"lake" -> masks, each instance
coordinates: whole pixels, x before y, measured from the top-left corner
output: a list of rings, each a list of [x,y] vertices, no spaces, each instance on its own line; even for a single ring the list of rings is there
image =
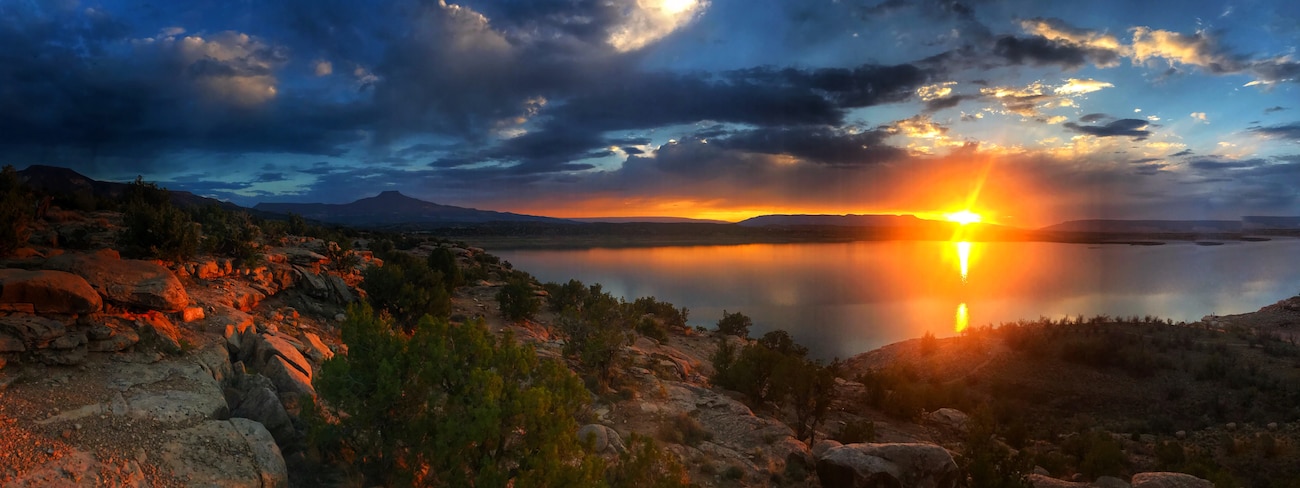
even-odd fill
[[[918,337],[929,331],[940,337],[955,335],[964,327],[1046,317],[1109,315],[1114,316],[1150,315],[1190,322],[1210,314],[1222,315],[1249,312],[1300,292],[1300,240],[1283,240],[1203,246],[1180,242],[1157,246],[1093,245],[1034,242],[969,243],[910,241],[564,250],[498,250],[492,252],[544,282],[574,279],[603,285],[606,291],[629,300],[648,295],[690,309],[689,324],[712,327],[725,311],[742,312],[754,319],[753,337],[774,329],[785,329],[820,358],[847,357],[894,342]]]

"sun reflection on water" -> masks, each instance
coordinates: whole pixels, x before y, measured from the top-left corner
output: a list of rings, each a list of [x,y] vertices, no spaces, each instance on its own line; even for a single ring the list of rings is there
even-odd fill
[[[960,303],[955,314],[955,331],[959,334],[963,332],[969,325],[969,317],[968,308],[966,303]]]
[[[966,241],[955,242],[956,252],[958,257],[962,282],[964,283],[968,282],[969,260],[971,248],[971,243]]]

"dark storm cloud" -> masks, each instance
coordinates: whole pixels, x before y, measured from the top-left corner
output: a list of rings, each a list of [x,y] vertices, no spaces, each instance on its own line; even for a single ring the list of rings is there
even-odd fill
[[[1283,111],[1288,109],[1286,107],[1278,106],[1275,106],[1264,109],[1264,113],[1268,114]]]
[[[1295,141],[1300,141],[1300,122],[1294,122],[1289,124],[1263,127],[1256,127],[1249,129],[1249,131],[1264,136],[1274,138],[1287,139]]]
[[[1150,136],[1151,132],[1147,130],[1150,122],[1140,119],[1119,119],[1103,125],[1082,125],[1067,121],[1063,126],[1073,131],[1098,137],[1131,137],[1135,140],[1143,140]]]
[[[1250,168],[1254,168],[1264,165],[1263,161],[1258,159],[1244,160],[1239,161],[1213,160],[1205,159],[1207,160],[1197,160],[1186,163],[1190,168],[1204,172],[1209,172],[1225,170],[1236,170]]]
[[[148,161],[165,150],[204,150],[220,152],[277,151],[312,154],[342,154],[341,145],[357,140],[346,131],[369,114],[355,107],[288,96],[265,104],[248,103],[250,97],[264,96],[270,68],[284,63],[284,53],[256,40],[227,33],[215,33],[199,39],[197,49],[212,48],[234,53],[224,59],[195,55],[195,44],[162,38],[144,41],[128,37],[127,31],[105,13],[27,10],[19,8],[5,11],[14,18],[0,26],[0,79],[5,87],[0,98],[0,151],[13,158],[38,158],[43,154],[75,155],[87,160],[116,157]]]
[[[1194,152],[1190,149],[1185,149],[1170,155],[1169,157],[1179,157],[1192,155]]]
[[[980,97],[976,96],[962,95],[951,95],[953,96],[942,97],[927,101],[924,108],[924,112],[933,112],[954,107],[967,100],[979,99]]]
[[[1158,163],[1151,162],[1144,164],[1139,164],[1134,166],[1134,172],[1139,175],[1148,176],[1155,175],[1169,165],[1162,163]]]
[[[883,140],[891,134],[883,130],[865,131],[853,134],[834,127],[811,127],[768,128],[739,132],[723,139],[712,139],[707,142],[720,147],[754,153],[793,156],[803,161],[836,166],[854,166],[878,164],[900,159],[906,156],[905,150],[885,144]]]
[[[1089,63],[1101,65],[1110,65],[1118,61],[1120,54],[1115,51],[1079,45],[1065,40],[1054,40],[1039,36],[1022,37],[1008,35],[997,38],[992,52],[1013,65],[1031,65],[1036,66],[1055,65],[1072,70]]]
[[[541,113],[544,120],[539,129],[505,141],[487,149],[453,155],[434,162],[434,167],[462,167],[489,161],[503,163],[517,162],[515,172],[538,173],[580,170],[591,166],[571,163],[575,160],[611,155],[607,148],[622,144],[609,139],[602,134],[613,131],[648,129],[670,125],[709,121],[757,126],[769,141],[785,136],[806,154],[812,150],[800,145],[813,136],[832,146],[839,143],[830,132],[811,131],[803,128],[842,125],[847,110],[902,101],[911,98],[917,88],[930,80],[930,73],[910,64],[889,66],[863,65],[855,68],[795,69],[753,68],[715,75],[703,74],[645,73],[605,83]],[[702,138],[727,133],[714,128],[712,133],[695,134]],[[828,152],[827,161],[840,161]]]

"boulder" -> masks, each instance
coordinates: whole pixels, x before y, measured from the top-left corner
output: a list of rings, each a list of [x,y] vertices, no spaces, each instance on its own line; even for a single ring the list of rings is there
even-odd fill
[[[251,350],[241,352],[241,359],[259,369],[266,367],[275,356],[285,360],[286,364],[296,369],[306,377],[309,383],[312,376],[312,370],[311,365],[308,361],[298,350],[295,344],[286,338],[277,335],[265,334],[252,335],[251,340],[242,340],[244,347]]]
[[[26,347],[23,341],[18,338],[0,331],[0,353],[22,352],[26,351]]]
[[[42,349],[47,347],[56,340],[67,334],[67,328],[63,323],[46,318],[32,315],[10,315],[0,317],[0,332],[18,339],[25,345],[26,349]]]
[[[266,376],[270,379],[280,393],[294,393],[306,395],[314,398],[316,394],[308,376],[297,368],[288,364],[282,356],[272,356],[260,370]]]
[[[181,353],[181,347],[179,330],[165,316],[155,313],[142,315],[135,323],[142,342],[155,348],[161,352],[172,354]]]
[[[203,307],[186,307],[182,313],[182,321],[186,323],[196,322],[205,318],[205,313]]]
[[[235,418],[227,420],[206,421],[182,430],[167,432],[168,441],[161,446],[160,464],[167,468],[178,478],[186,480],[188,484],[195,486],[243,487],[254,488],[287,486],[287,470],[282,456],[270,433],[259,423],[246,419]],[[242,453],[233,457],[230,453]]]
[[[1086,488],[1090,485],[1080,482],[1074,482],[1057,479],[1049,476],[1037,473],[1033,473],[1026,476],[1027,481],[1035,488]]]
[[[317,335],[308,331],[304,336],[307,342],[306,347],[306,355],[310,359],[318,364],[326,360],[331,359],[334,355],[333,351],[319,339]]]
[[[920,443],[896,443],[876,444],[865,443],[846,445],[829,449],[817,460],[816,465],[818,476],[823,486],[880,487],[955,488],[959,478],[959,470],[950,453],[940,446]]]
[[[1188,474],[1169,472],[1147,472],[1135,474],[1131,480],[1131,484],[1132,488],[1214,488],[1214,483]]]
[[[1090,485],[1095,488],[1129,488],[1132,486],[1127,482],[1118,478],[1110,476],[1100,476]]]
[[[155,262],[136,260],[121,260],[107,253],[63,255],[48,259],[45,267],[77,274],[84,278],[105,300],[127,306],[169,312],[180,312],[189,304],[189,298],[183,286],[173,273],[165,267]]]
[[[255,421],[265,426],[279,444],[283,444],[292,439],[295,433],[292,423],[284,407],[276,393],[271,388],[260,386],[239,393],[239,404],[231,412],[232,417],[243,418]]]
[[[815,459],[822,457],[823,454],[830,449],[842,446],[843,444],[837,441],[829,439],[823,439],[816,442],[811,449],[811,454]]]
[[[102,306],[102,301],[99,295],[84,278],[68,272],[52,270],[41,270],[31,271],[20,269],[0,269],[0,304],[31,304],[34,313],[45,314],[78,314],[97,312]]]
[[[622,440],[620,435],[610,427],[599,424],[588,424],[580,428],[578,432],[578,437],[581,442],[592,442],[593,452],[601,454],[620,454],[626,452],[626,447]]]
[[[939,425],[958,431],[965,431],[966,426],[968,419],[968,415],[956,409],[948,408],[941,408],[928,414],[927,419]]]
[[[115,352],[122,351],[134,345],[139,342],[139,336],[135,331],[128,329],[114,331],[108,338],[97,340],[90,340],[87,345],[88,352]]]

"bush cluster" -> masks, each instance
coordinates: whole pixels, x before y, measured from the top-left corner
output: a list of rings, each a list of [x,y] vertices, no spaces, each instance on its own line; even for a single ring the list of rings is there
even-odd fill
[[[711,359],[715,372],[711,380],[716,385],[742,393],[758,406],[774,401],[779,409],[791,411],[791,423],[799,439],[807,439],[810,445],[817,426],[823,419],[834,396],[834,381],[839,367],[838,361],[825,365],[807,358],[808,349],[800,345],[784,330],[776,330],[766,334],[755,342],[739,348],[724,338],[719,341],[717,350]]]
[[[366,305],[350,307],[341,335],[350,352],[325,362],[315,382],[320,401],[346,414],[329,423],[319,414],[313,416],[310,441],[339,466],[355,466],[368,485],[401,486],[589,486],[598,483],[603,473],[600,462],[583,452],[575,419],[588,397],[580,382],[563,366],[555,362],[539,359],[533,348],[517,345],[509,335],[499,340],[479,321],[456,326],[425,316],[414,326],[411,337],[395,332],[391,321],[378,316]]]
[[[399,323],[409,328],[423,316],[447,317],[451,310],[451,292],[441,271],[431,269],[425,260],[408,253],[394,251],[383,256],[384,266],[367,268],[363,273],[362,286],[372,307],[390,314]]]
[[[183,261],[191,258],[199,251],[200,237],[200,228],[185,211],[173,205],[168,191],[151,182],[144,182],[142,178],[138,178],[126,188],[123,198],[123,228],[119,236],[119,243],[126,255],[138,257],[153,257],[173,261]]]
[[[30,226],[35,208],[32,203],[30,192],[20,180],[16,170],[12,166],[6,165],[0,172],[0,256],[4,256],[25,245],[30,237]]]

